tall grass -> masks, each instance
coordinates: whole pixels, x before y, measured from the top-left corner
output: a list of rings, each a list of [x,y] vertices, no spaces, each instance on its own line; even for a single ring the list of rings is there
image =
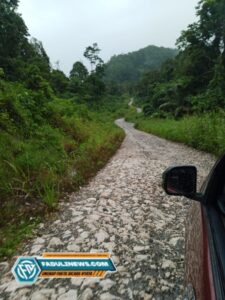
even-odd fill
[[[150,133],[154,134],[167,139],[175,141],[184,143],[190,146],[213,154],[219,157],[225,150],[225,113],[221,112],[216,113],[210,113],[202,115],[190,116],[185,117],[179,120],[169,119],[156,119],[146,118],[142,115],[143,116],[130,117],[129,120],[134,122],[136,128],[144,131]]]
[[[74,99],[64,100],[55,98],[50,100],[42,98],[42,94],[27,90],[22,85],[0,82],[0,234],[0,259],[12,254],[18,242],[14,243],[13,239],[18,235],[20,239],[27,234],[25,227],[32,223],[34,218],[39,218],[57,208],[58,199],[64,192],[73,191],[81,184],[83,184],[100,169],[118,148],[124,137],[123,131],[114,125],[114,118],[117,113],[119,106],[115,105],[112,111],[104,110],[89,110],[86,105],[74,103]]]

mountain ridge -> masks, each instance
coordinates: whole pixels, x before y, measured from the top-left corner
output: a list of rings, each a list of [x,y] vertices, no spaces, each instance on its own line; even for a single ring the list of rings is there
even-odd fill
[[[105,76],[105,80],[108,82],[124,83],[127,82],[136,82],[141,78],[142,74],[150,70],[154,70],[159,69],[164,62],[175,57],[178,53],[177,49],[163,47],[159,47],[154,45],[150,45],[146,47],[132,52],[130,52],[125,54],[113,55],[110,60],[106,63]]]

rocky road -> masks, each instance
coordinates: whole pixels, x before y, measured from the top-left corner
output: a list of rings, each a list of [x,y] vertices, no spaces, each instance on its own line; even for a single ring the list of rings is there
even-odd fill
[[[166,196],[161,187],[161,174],[169,166],[175,164],[195,164],[198,168],[200,182],[205,177],[215,161],[212,156],[195,150],[181,144],[174,143],[134,129],[132,125],[121,119],[116,122],[126,131],[126,137],[121,147],[116,154],[89,184],[70,196],[69,200],[60,204],[60,211],[55,220],[42,224],[35,230],[33,239],[29,241],[17,255],[40,255],[44,252],[106,252],[110,251],[117,269],[116,273],[108,273],[104,279],[40,279],[34,284],[30,286],[22,286],[14,280],[10,270],[11,264],[6,262],[0,264],[0,299],[40,300],[55,299],[60,300],[77,299],[81,300],[96,299],[104,300],[131,299],[158,299],[181,299],[183,288],[184,264],[184,227],[186,213],[191,200]]]

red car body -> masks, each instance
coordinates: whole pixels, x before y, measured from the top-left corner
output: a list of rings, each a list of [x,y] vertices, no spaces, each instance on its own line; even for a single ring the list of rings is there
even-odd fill
[[[186,221],[185,256],[185,288],[183,298],[185,300],[225,300],[225,154],[217,162],[202,186],[200,194],[196,192],[197,171],[195,167],[191,166],[170,167],[163,175],[163,185],[166,192],[170,195],[182,195],[194,200],[187,216]]]
[[[185,251],[186,255],[185,264],[185,283],[187,296],[187,300],[192,299],[188,292],[194,294],[196,299],[201,300],[216,300],[215,294],[211,263],[210,254],[209,243],[207,235],[207,230],[203,207],[198,203],[194,201],[187,217],[186,226]],[[193,289],[193,291],[189,290]]]

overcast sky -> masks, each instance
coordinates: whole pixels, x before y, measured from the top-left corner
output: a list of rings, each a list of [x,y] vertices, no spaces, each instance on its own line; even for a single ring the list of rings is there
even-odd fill
[[[153,45],[169,47],[175,47],[175,43],[180,34],[181,30],[186,29],[187,25],[196,20],[195,10],[198,0],[20,0],[19,11],[23,17],[31,35],[42,41],[45,49],[50,58],[54,67],[56,61],[60,61],[60,68],[68,74],[74,62],[79,60],[86,64],[83,54],[85,48],[96,41],[102,51],[100,56],[106,61],[113,55],[134,51],[149,45]]]

